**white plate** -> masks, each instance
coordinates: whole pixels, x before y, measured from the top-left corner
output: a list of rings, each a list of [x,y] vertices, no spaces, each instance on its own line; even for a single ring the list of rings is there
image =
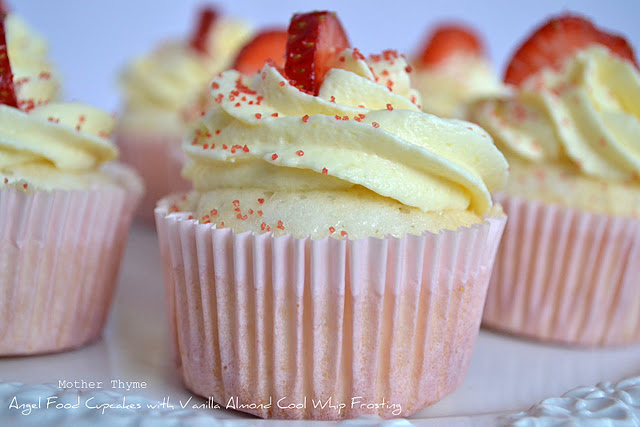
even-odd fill
[[[77,390],[59,390],[59,381],[102,381],[102,389],[82,389],[81,399],[121,399],[123,395],[147,404],[168,399],[175,409],[137,410],[108,409],[103,416],[100,410],[76,411],[63,409],[56,412],[55,423],[75,424],[80,419],[93,425],[107,425],[135,418],[146,420],[151,424],[177,422],[185,417],[208,425],[214,418],[242,420],[251,424],[272,424],[231,410],[197,409],[181,412],[179,402],[184,402],[193,395],[181,386],[179,376],[173,371],[170,358],[160,258],[154,229],[134,224],[125,254],[113,310],[103,339],[82,349],[65,353],[30,357],[0,358],[0,381],[16,381],[27,384],[52,384],[48,389],[0,384],[0,425],[12,425],[17,422],[33,425],[52,423],[52,411],[34,409],[29,416],[20,415],[18,410],[9,407],[12,393],[23,392],[31,398],[39,394],[56,393],[70,399],[77,399]],[[416,424],[432,426],[449,425],[491,425],[503,420],[502,416],[524,411],[546,398],[558,396],[578,386],[591,386],[602,381],[617,381],[640,374],[640,346],[615,349],[575,349],[539,344],[486,331],[481,331],[466,380],[455,392],[410,419]],[[118,382],[146,382],[146,388],[118,389]],[[640,383],[636,398],[632,394],[631,412],[640,395]],[[190,404],[207,402],[194,396]],[[640,407],[636,407],[637,420],[640,424]]]

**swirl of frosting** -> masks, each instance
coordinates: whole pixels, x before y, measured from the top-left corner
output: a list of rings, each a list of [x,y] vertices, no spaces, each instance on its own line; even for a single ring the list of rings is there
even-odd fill
[[[48,49],[44,39],[33,31],[16,15],[11,14],[6,16],[5,20],[6,38],[8,46],[8,52],[11,64],[16,94],[20,108],[28,110],[38,105],[42,105],[57,99],[60,85],[56,78],[54,68],[48,59]]]
[[[211,84],[213,97],[219,105],[201,119],[183,144],[189,159],[183,174],[192,180],[197,191],[204,192],[220,188],[263,188],[276,191],[344,189],[359,185],[380,195],[426,211],[458,209],[484,214],[492,205],[489,193],[504,185],[507,174],[507,163],[486,132],[477,126],[463,121],[442,119],[418,110],[419,95],[410,88],[405,58],[389,52],[366,60],[359,52],[347,49],[338,58],[334,67],[327,73],[317,96],[306,94],[291,85],[276,68],[268,64],[249,81],[233,69],[220,74]]]
[[[413,86],[422,94],[423,106],[423,111],[445,117],[466,118],[468,105],[477,99],[492,96],[496,96],[508,93],[508,88],[499,81],[488,60],[476,54],[455,54],[435,66],[427,67],[415,67],[412,76]]]
[[[83,104],[54,102],[59,85],[48,59],[46,45],[42,39],[35,35],[18,19],[10,15],[6,19],[6,34],[10,62],[12,67],[19,109],[0,104],[0,174],[3,178],[0,186],[28,183],[44,188],[75,188],[87,183],[78,181],[78,173],[99,173],[97,168],[101,163],[117,158],[117,149],[108,138],[114,126],[114,119],[104,111]]]
[[[177,113],[196,100],[199,93],[216,73],[228,67],[239,49],[249,38],[251,31],[247,25],[240,22],[222,19],[214,24],[209,36],[210,55],[204,55],[191,48],[186,40],[167,43],[160,46],[148,55],[137,59],[126,69],[120,79],[126,98],[126,109],[135,111],[156,110]]]
[[[570,167],[584,175],[599,179],[612,180],[637,180],[640,176],[640,145],[637,140],[640,133],[640,74],[630,63],[619,58],[602,46],[593,46],[578,53],[559,71],[546,69],[528,78],[513,97],[482,100],[473,106],[472,118],[492,134],[500,148],[508,155],[512,155],[529,162],[553,162]]]

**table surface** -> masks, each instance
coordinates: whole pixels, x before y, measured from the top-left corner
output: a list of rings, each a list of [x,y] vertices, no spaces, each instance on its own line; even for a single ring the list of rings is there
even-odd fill
[[[135,223],[130,233],[121,271],[113,309],[102,339],[81,349],[65,353],[39,356],[0,358],[0,381],[16,381],[28,384],[52,383],[57,385],[60,380],[102,381],[110,386],[112,380],[146,382],[147,388],[130,390],[114,388],[110,390],[157,400],[169,397],[173,400],[188,399],[192,394],[181,385],[179,375],[173,369],[169,351],[168,330],[164,309],[164,296],[160,257],[154,228]],[[496,422],[497,417],[525,410],[544,399],[560,395],[573,388],[585,385],[590,386],[602,381],[616,381],[640,374],[640,346],[609,349],[579,349],[545,345],[481,330],[473,358],[464,383],[455,391],[438,403],[418,413],[411,418],[416,424],[432,426],[439,425],[490,425]],[[243,419],[253,424],[261,424],[265,422],[231,410],[207,409],[207,416],[229,419]],[[9,404],[0,401],[0,416]]]

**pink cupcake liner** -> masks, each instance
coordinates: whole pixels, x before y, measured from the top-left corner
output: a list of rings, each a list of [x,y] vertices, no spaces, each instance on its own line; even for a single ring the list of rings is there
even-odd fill
[[[54,352],[81,346],[99,337],[105,322],[116,282],[118,270],[132,216],[143,189],[140,179],[122,165],[110,164],[105,169],[128,188],[107,187],[82,191],[36,191],[29,193],[14,189],[0,189],[0,356]]]
[[[316,240],[247,233],[235,234],[229,229],[219,229],[188,219],[189,213],[170,213],[168,208],[178,195],[161,200],[155,214],[163,260],[171,330],[184,383],[192,391],[229,407],[230,399],[236,409],[266,418],[339,420],[369,413],[386,418],[410,415],[451,393],[464,379],[476,340],[489,278],[506,217],[488,218],[483,224],[439,234],[408,235],[403,238],[369,238],[353,241],[331,239]]]
[[[146,190],[143,198],[135,215],[137,219],[147,223],[152,223],[154,219],[154,210],[157,202],[170,193],[192,189],[191,182],[181,177],[181,169],[186,157],[181,148],[182,139],[184,135],[180,133],[152,133],[123,129],[117,129],[114,138],[121,152],[120,159],[125,163],[133,167],[143,178]]]
[[[501,195],[496,198],[503,206],[510,218],[497,256],[483,317],[483,326],[543,341],[584,346],[601,346],[622,345],[640,342],[640,220],[592,213]]]

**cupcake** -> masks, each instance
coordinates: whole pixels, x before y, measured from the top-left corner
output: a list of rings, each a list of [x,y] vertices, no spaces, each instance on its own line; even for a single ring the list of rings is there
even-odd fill
[[[228,407],[266,418],[340,420],[368,413],[386,418],[407,416],[443,398],[462,382],[474,348],[493,260],[506,218],[499,207],[492,204],[490,194],[506,181],[507,163],[486,132],[469,122],[442,119],[419,111],[419,94],[410,88],[407,61],[393,50],[367,57],[351,47],[336,15],[325,11],[294,15],[290,24],[284,70],[267,63],[252,77],[230,70],[211,81],[211,97],[219,104],[196,123],[183,145],[189,159],[182,174],[193,182],[194,192],[171,195],[160,201],[155,211],[165,276],[170,321],[184,384],[193,392]]]
[[[111,115],[98,109],[77,103],[58,102],[57,95],[59,86],[55,70],[48,61],[46,43],[15,16],[9,15],[0,19],[0,253],[0,356],[55,352],[80,346],[98,338],[102,331],[116,283],[118,268],[132,215],[143,190],[142,183],[132,170],[112,161],[117,157],[117,149],[108,138],[114,124]]]
[[[412,60],[413,66],[412,83],[422,96],[422,110],[443,117],[467,118],[467,106],[478,98],[506,93],[508,89],[500,81],[492,67],[480,38],[477,33],[467,26],[460,24],[441,24],[430,34],[420,54]]]
[[[120,79],[123,95],[123,105],[114,139],[121,150],[123,161],[134,167],[143,177],[147,190],[136,215],[141,220],[152,221],[155,202],[169,192],[189,189],[189,183],[181,178],[180,171],[183,155],[179,147],[189,124],[209,108],[202,92],[214,75],[230,66],[238,50],[249,38],[251,29],[244,23],[220,17],[214,9],[209,7],[201,9],[195,30],[188,39],[165,42],[150,53],[133,61],[125,70]]]
[[[640,342],[640,288],[637,281],[640,275],[640,77],[631,48],[624,39],[601,30],[582,17],[566,15],[552,19],[537,29],[515,54],[507,70],[505,81],[514,86],[514,95],[479,101],[472,109],[473,118],[490,133],[509,161],[512,170],[505,191],[496,198],[504,205],[509,218],[489,292],[483,322],[487,327],[543,341],[589,346],[620,345]]]

